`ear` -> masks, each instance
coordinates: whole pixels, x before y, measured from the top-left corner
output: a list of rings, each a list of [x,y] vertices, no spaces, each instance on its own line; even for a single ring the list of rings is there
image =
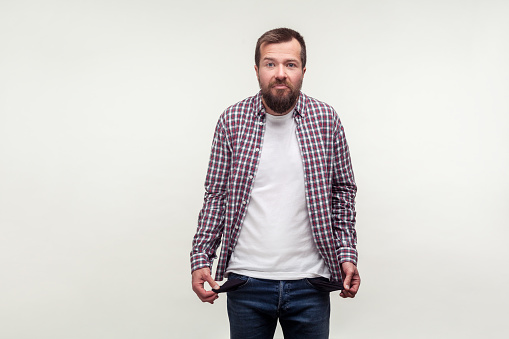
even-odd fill
[[[258,66],[256,65],[254,65],[255,72],[258,80],[259,80],[259,73]]]
[[[304,67],[302,71],[303,75],[303,77],[306,71],[306,67]]]

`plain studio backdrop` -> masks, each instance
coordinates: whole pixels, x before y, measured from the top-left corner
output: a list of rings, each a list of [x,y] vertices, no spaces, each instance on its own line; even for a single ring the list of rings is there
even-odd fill
[[[190,289],[189,253],[203,194],[203,186],[213,132],[218,116],[226,107],[259,91],[253,68],[255,40],[268,29],[287,26],[302,32],[308,44],[308,63],[302,91],[337,108],[346,130],[359,190],[357,199],[361,289],[355,300],[342,300],[336,292],[332,296],[331,338],[507,338],[509,230],[509,4],[506,0],[358,1],[176,1],[136,0],[66,1],[0,1],[0,337],[5,339],[228,338],[225,295],[213,305],[202,304]]]

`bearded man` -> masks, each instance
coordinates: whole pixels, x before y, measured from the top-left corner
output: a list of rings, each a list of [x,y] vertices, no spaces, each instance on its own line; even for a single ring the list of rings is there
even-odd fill
[[[216,127],[205,185],[205,197],[191,251],[192,288],[203,302],[213,303],[221,292],[227,292],[227,307],[230,324],[230,337],[234,339],[273,338],[278,319],[285,338],[329,338],[330,292],[339,290],[342,298],[354,298],[360,285],[357,263],[355,220],[355,198],[356,190],[349,152],[341,122],[332,107],[302,93],[301,88],[306,68],[306,49],[303,37],[296,31],[286,28],[279,28],[264,33],[258,40],[255,52],[255,70],[261,92],[226,109],[220,117]],[[220,243],[221,251],[214,280],[211,275],[212,264]],[[225,277],[229,278],[221,287],[216,283]],[[205,281],[213,288],[210,292],[204,288]]]

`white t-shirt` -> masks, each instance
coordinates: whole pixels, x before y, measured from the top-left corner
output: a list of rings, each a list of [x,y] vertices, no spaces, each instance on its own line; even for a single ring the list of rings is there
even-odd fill
[[[235,247],[226,270],[227,274],[231,272],[257,278],[279,280],[290,280],[322,276],[329,279],[330,273],[314,242],[306,203],[303,165],[296,133],[296,124],[293,118],[293,111],[283,116],[266,115],[266,125],[261,156],[245,218]]]

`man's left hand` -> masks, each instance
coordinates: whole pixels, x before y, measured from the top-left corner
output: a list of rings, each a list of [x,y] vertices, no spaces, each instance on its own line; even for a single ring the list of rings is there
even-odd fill
[[[359,288],[361,280],[357,267],[353,263],[349,262],[343,262],[341,265],[341,272],[343,280],[344,290],[340,294],[341,297],[346,298],[354,298]]]

